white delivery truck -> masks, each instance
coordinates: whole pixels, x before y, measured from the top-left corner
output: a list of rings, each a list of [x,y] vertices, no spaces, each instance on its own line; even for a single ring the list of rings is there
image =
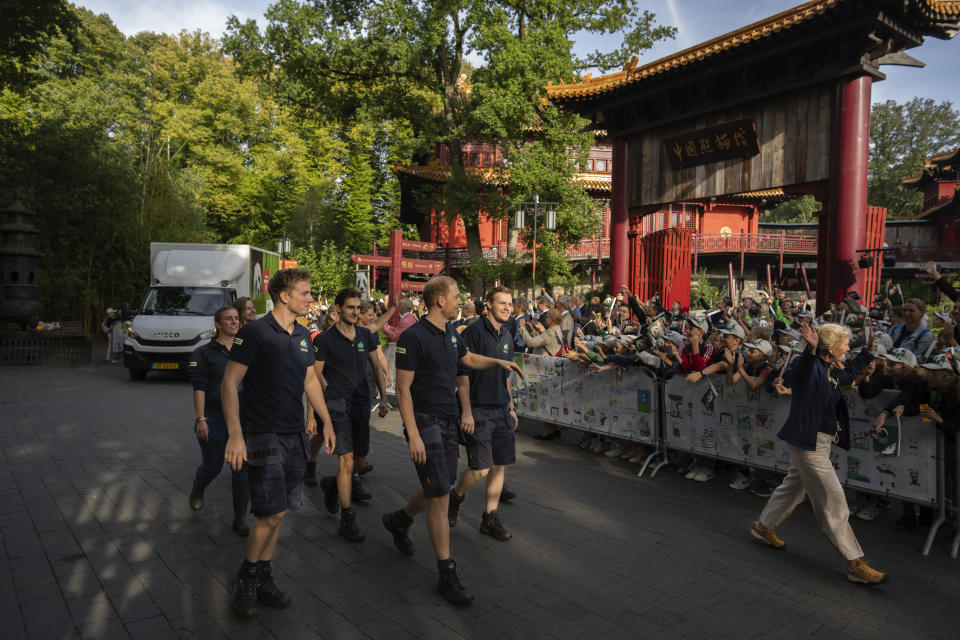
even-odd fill
[[[268,278],[280,268],[279,254],[247,245],[196,244],[191,243],[150,243],[151,283],[139,307],[127,313],[130,323],[124,342],[123,361],[132,379],[143,380],[149,371],[186,371],[191,353],[214,336],[213,316],[219,307],[231,304],[239,297],[250,297],[260,315],[273,308],[267,292]]]

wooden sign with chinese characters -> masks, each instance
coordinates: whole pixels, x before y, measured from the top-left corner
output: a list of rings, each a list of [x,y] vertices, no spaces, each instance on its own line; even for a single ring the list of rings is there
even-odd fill
[[[726,123],[664,138],[663,143],[672,166],[676,170],[684,169],[692,166],[736,158],[753,156],[760,152],[755,123],[749,118]]]
[[[834,90],[829,86],[816,86],[786,94],[774,99],[721,109],[707,116],[691,118],[640,132],[627,138],[627,201],[630,208],[675,202],[681,202],[829,180],[830,138]],[[743,121],[755,124],[755,143],[750,154],[706,158],[701,155],[699,133],[722,127],[720,145],[714,137],[709,147],[726,146],[722,133],[727,133],[731,149],[737,144],[732,137],[738,132],[725,129],[730,125]],[[686,155],[687,142],[695,143],[699,161],[675,165],[679,159],[667,140],[680,141]]]
[[[443,271],[444,265],[442,261],[425,260],[408,258],[403,257],[400,262],[401,272],[408,273],[438,274]]]

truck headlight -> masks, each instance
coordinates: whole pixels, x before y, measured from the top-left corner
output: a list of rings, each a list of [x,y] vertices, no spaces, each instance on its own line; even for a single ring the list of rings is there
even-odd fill
[[[215,331],[216,330],[212,329],[201,333],[198,337],[199,340],[206,340],[213,339],[215,335]]]
[[[127,331],[127,337],[128,337],[135,340],[139,339],[139,335],[138,334],[132,327],[133,326],[128,326]]]

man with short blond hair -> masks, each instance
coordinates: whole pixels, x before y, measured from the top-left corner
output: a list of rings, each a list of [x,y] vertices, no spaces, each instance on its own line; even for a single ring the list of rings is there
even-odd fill
[[[235,338],[221,388],[222,404],[228,430],[224,459],[236,472],[247,461],[251,507],[256,520],[249,534],[243,563],[233,582],[233,607],[240,616],[255,616],[258,602],[280,609],[291,605],[291,596],[277,588],[272,578],[271,561],[285,512],[301,507],[301,488],[307,455],[308,443],[302,398],[304,393],[321,418],[327,453],[333,453],[335,438],[320,383],[313,368],[314,358],[309,332],[295,320],[307,313],[313,300],[310,290],[310,272],[302,269],[284,269],[275,273],[269,283],[269,293],[275,307],[270,313],[242,327]],[[244,395],[238,398],[238,387],[243,381]]]
[[[461,407],[461,427],[465,435],[468,464],[450,497],[448,513],[450,527],[455,526],[459,509],[466,492],[482,480],[486,478],[486,500],[479,531],[498,540],[509,540],[512,536],[501,521],[498,508],[504,482],[505,466],[515,463],[515,446],[514,433],[518,426],[518,419],[514,409],[510,386],[509,374],[503,369],[476,371],[461,367],[457,379],[457,389]],[[513,361],[513,339],[505,324],[509,318],[512,306],[512,290],[503,286],[492,289],[486,296],[486,314],[463,331],[462,338],[469,352],[506,361]]]
[[[407,556],[415,552],[408,533],[415,516],[426,508],[428,530],[438,565],[438,590],[453,604],[468,604],[473,598],[462,585],[450,549],[449,527],[447,517],[450,490],[456,479],[459,450],[458,436],[459,422],[456,384],[458,364],[473,369],[492,369],[497,367],[520,372],[516,364],[468,352],[463,341],[450,322],[458,316],[460,305],[459,289],[455,280],[446,276],[434,276],[425,286],[422,297],[428,313],[400,336],[397,346],[397,362],[396,392],[411,457],[422,485],[402,509],[383,515],[383,524],[392,535],[396,547]]]

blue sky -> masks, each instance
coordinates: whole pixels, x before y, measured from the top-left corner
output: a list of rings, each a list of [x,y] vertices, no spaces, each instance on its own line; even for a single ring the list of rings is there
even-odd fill
[[[172,33],[187,30],[201,29],[216,37],[222,35],[227,17],[232,14],[243,20],[256,19],[263,24],[262,15],[271,2],[267,0],[167,0],[161,2],[142,2],[127,0],[73,0],[95,12],[109,14],[120,30],[129,35],[145,30]],[[641,64],[670,54],[798,5],[803,0],[648,0],[646,6],[657,15],[660,22],[678,27],[677,37],[673,40],[662,43],[641,56]],[[923,69],[884,66],[887,80],[873,85],[873,102],[894,99],[902,103],[917,96],[932,98],[937,101],[948,100],[960,107],[960,75],[954,62],[960,54],[960,36],[950,41],[928,39],[922,47],[910,51],[911,55],[927,63]],[[579,53],[596,48],[601,38],[576,38],[575,48]]]

